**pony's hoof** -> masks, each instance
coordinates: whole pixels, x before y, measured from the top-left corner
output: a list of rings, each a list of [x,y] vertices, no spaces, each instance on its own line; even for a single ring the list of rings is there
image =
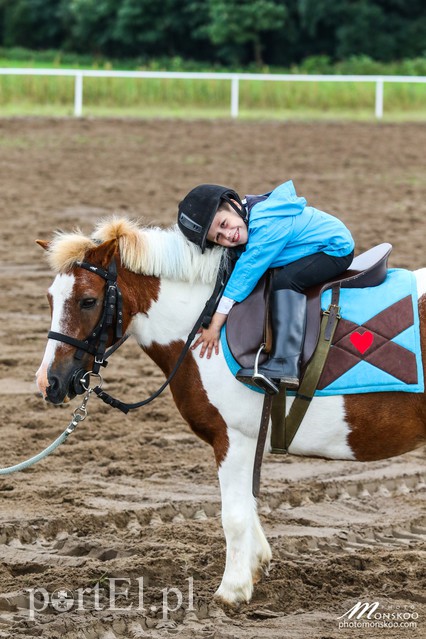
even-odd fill
[[[231,607],[236,608],[241,604],[249,602],[251,598],[253,589],[253,584],[251,583],[248,585],[241,584],[232,586],[221,584],[216,592],[214,596],[216,601]]]

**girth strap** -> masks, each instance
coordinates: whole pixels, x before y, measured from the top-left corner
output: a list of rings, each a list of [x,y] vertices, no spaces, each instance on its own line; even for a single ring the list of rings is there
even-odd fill
[[[332,297],[330,305],[323,315],[321,323],[320,336],[315,352],[306,370],[294,401],[287,416],[286,412],[286,398],[287,392],[285,387],[281,387],[279,393],[273,396],[266,394],[264,401],[253,470],[252,491],[254,497],[258,497],[260,488],[260,474],[263,454],[270,415],[272,419],[271,438],[271,453],[286,454],[310,405],[323,370],[337,325],[340,318],[339,311],[340,284],[335,284],[332,289]]]
[[[293,403],[287,415],[278,406],[276,412],[272,409],[272,437],[276,442],[272,452],[279,454],[286,454],[310,405],[326,362],[329,351],[337,324],[340,318],[339,311],[340,284],[335,284],[332,288],[332,297],[330,305],[323,315],[321,323],[319,340],[313,356],[307,367]],[[282,405],[282,398],[281,393],[274,397],[274,404],[280,402]]]
[[[286,416],[287,394],[287,389],[280,385],[279,393],[273,397],[272,415],[271,416],[272,420],[271,435],[271,453],[278,454],[282,453],[286,451],[286,435],[287,429]]]

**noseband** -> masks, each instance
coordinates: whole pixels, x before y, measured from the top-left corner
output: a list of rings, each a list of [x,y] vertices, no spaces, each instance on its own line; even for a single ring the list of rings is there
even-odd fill
[[[115,259],[112,259],[107,270],[102,269],[87,262],[76,262],[77,266],[97,275],[105,280],[105,294],[102,314],[100,320],[91,332],[89,336],[82,341],[64,334],[53,331],[49,331],[48,338],[66,343],[77,348],[73,358],[78,360],[82,359],[84,352],[94,356],[93,373],[99,373],[101,365],[106,365],[105,356],[107,342],[110,329],[113,328],[115,339],[121,339],[123,334],[122,329],[123,324],[122,303],[122,296],[117,283],[117,269]]]

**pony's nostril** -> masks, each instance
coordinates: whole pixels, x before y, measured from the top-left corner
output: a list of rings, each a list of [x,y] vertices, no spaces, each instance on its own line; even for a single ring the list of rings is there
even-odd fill
[[[51,402],[55,404],[59,403],[63,400],[60,379],[52,374],[48,379],[49,386],[46,389],[46,399]]]
[[[56,392],[59,388],[60,385],[59,380],[57,377],[53,376],[49,378],[49,389],[54,392]]]

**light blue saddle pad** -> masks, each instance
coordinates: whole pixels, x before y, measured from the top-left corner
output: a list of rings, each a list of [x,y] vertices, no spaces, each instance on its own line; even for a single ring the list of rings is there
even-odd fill
[[[414,274],[410,271],[402,269],[390,269],[384,282],[380,286],[358,289],[342,288],[340,294],[341,317],[344,322],[339,322],[337,332],[345,333],[345,327],[349,327],[342,339],[334,340],[331,350],[336,349],[333,355],[334,360],[337,356],[337,349],[344,351],[347,362],[346,370],[329,384],[316,392],[315,396],[323,396],[392,391],[418,393],[425,391],[420,338],[417,288]],[[222,328],[221,343],[226,362],[235,376],[239,367],[230,350],[226,337],[226,331]],[[406,367],[405,362],[409,362],[412,370],[408,382],[398,377],[398,363],[403,371]],[[321,305],[323,310],[327,309],[331,300],[331,290],[322,294]],[[407,317],[406,326],[401,320],[399,312],[403,306]],[[248,386],[254,391],[264,393],[260,389],[254,386]],[[399,320],[393,323],[393,317]],[[323,374],[327,371],[327,363]],[[411,305],[406,303],[411,299]],[[330,367],[332,357],[330,352]],[[389,368],[395,373],[390,373]],[[400,358],[400,362],[394,362]]]

